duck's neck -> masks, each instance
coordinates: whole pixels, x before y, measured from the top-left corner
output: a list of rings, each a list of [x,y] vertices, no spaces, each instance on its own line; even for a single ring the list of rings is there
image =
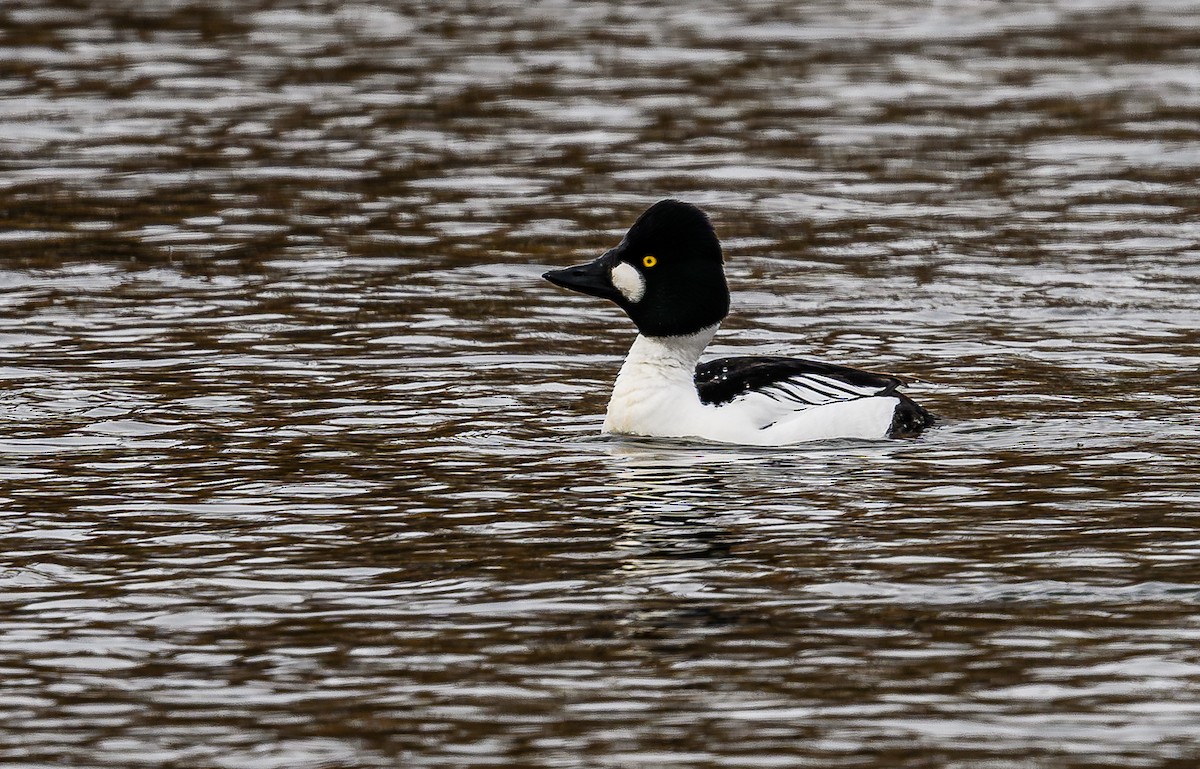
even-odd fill
[[[632,346],[621,368],[613,388],[605,423],[605,432],[661,436],[685,434],[694,412],[702,407],[694,382],[695,368],[701,354],[716,332],[719,325],[715,324],[691,335],[670,337],[650,337],[639,335]]]
[[[639,334],[635,340],[625,360],[621,370],[622,376],[628,370],[647,368],[658,370],[663,374],[674,371],[686,372],[688,382],[693,381],[695,367],[703,351],[711,341],[720,325],[714,324],[690,335],[665,337],[650,337]]]

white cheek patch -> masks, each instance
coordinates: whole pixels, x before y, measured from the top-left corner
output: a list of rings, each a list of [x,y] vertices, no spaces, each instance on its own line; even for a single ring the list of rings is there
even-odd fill
[[[625,262],[620,262],[611,271],[610,278],[613,285],[629,303],[635,304],[643,298],[646,288],[645,280],[639,270]]]

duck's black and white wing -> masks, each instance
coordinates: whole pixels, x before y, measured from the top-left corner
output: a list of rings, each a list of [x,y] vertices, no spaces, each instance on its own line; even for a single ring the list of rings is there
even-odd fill
[[[898,390],[905,382],[897,377],[815,361],[782,357],[732,357],[701,363],[695,371],[695,383],[702,403],[713,406],[731,406],[752,413],[767,427],[796,413],[829,405],[876,398],[893,398],[896,402],[890,425],[885,425],[887,434],[893,437],[914,436],[933,423],[933,416]]]

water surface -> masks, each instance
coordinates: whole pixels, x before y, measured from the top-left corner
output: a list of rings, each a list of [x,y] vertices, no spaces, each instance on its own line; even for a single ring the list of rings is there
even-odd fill
[[[0,762],[7,766],[372,767],[1192,767],[1200,748],[1200,488],[1197,484],[1200,244],[1200,13],[1190,1],[696,3],[674,9],[648,3],[124,3],[14,2],[0,6],[0,600]],[[538,275],[608,249],[643,207],[670,195],[704,206],[724,239],[735,305],[713,353],[801,355],[902,374],[943,423],[918,441],[817,443],[771,450],[599,438],[604,401],[632,331],[617,309],[549,287]]]

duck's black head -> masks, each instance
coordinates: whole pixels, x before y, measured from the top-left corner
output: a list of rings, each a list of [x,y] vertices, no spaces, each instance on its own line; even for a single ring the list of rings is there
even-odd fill
[[[729,294],[724,274],[720,243],[707,216],[693,205],[669,199],[654,204],[640,216],[618,245],[591,263],[545,273],[544,277],[554,284],[590,295],[612,300],[625,311],[643,335],[657,337],[689,335],[721,321],[729,310]]]

